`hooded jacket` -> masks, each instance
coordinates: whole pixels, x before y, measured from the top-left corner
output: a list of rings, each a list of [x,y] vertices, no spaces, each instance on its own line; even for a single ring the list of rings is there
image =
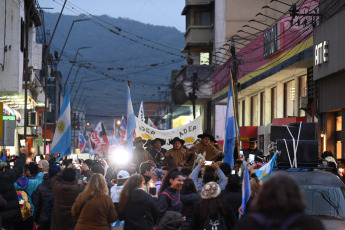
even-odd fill
[[[191,193],[187,194],[181,194],[181,199],[183,208],[182,209],[182,215],[186,217],[186,221],[183,222],[181,229],[184,230],[192,230],[192,223],[193,217],[195,213],[197,208],[199,207],[199,202],[200,204],[201,197],[199,194],[195,193]]]
[[[130,192],[128,201],[123,211],[119,213],[119,219],[125,221],[124,230],[138,229],[145,230],[152,230],[156,222],[156,220],[159,214],[159,210],[157,202],[151,195],[147,194],[144,190],[140,189],[136,189]]]
[[[181,213],[182,209],[182,204],[180,198],[180,192],[177,190],[170,187],[168,187],[159,195],[158,200],[160,212],[159,217],[162,218],[166,212],[167,211],[175,211]]]
[[[23,168],[25,164],[26,159],[26,155],[25,154],[21,154],[17,161],[12,170],[9,171],[4,173],[0,170],[0,193],[7,202],[7,207],[3,209],[1,209],[0,214],[2,218],[3,221],[12,222],[16,220],[21,220],[21,214],[19,206],[18,197],[14,186],[14,182],[23,174]]]

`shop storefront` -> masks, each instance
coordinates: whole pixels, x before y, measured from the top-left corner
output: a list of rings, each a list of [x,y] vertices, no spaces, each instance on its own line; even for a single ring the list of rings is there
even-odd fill
[[[338,158],[345,158],[345,99],[345,45],[344,41],[345,37],[344,25],[345,17],[345,10],[335,15],[331,18],[314,29],[314,66],[313,68],[316,98],[315,109],[319,117],[320,125],[320,135],[321,151],[330,150]]]

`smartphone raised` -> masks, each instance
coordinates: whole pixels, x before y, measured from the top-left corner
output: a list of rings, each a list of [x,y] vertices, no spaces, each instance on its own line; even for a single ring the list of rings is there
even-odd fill
[[[249,154],[249,164],[253,164],[255,160],[255,155],[253,154]]]
[[[212,164],[212,161],[205,161],[205,165],[208,166]]]

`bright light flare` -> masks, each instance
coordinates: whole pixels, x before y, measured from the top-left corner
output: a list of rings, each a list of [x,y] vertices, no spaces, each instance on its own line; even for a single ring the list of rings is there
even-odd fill
[[[127,150],[121,146],[119,146],[115,148],[115,147],[110,148],[111,159],[113,163],[115,163],[117,165],[125,165],[129,163],[130,161],[130,159],[129,154]]]

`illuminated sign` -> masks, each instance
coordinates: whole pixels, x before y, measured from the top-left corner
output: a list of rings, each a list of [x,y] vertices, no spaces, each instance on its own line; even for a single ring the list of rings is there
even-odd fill
[[[315,66],[320,65],[326,62],[328,62],[328,41],[324,41],[315,46],[314,60]]]
[[[14,120],[15,121],[16,120],[16,116],[8,116],[4,115],[3,118],[3,120]]]

